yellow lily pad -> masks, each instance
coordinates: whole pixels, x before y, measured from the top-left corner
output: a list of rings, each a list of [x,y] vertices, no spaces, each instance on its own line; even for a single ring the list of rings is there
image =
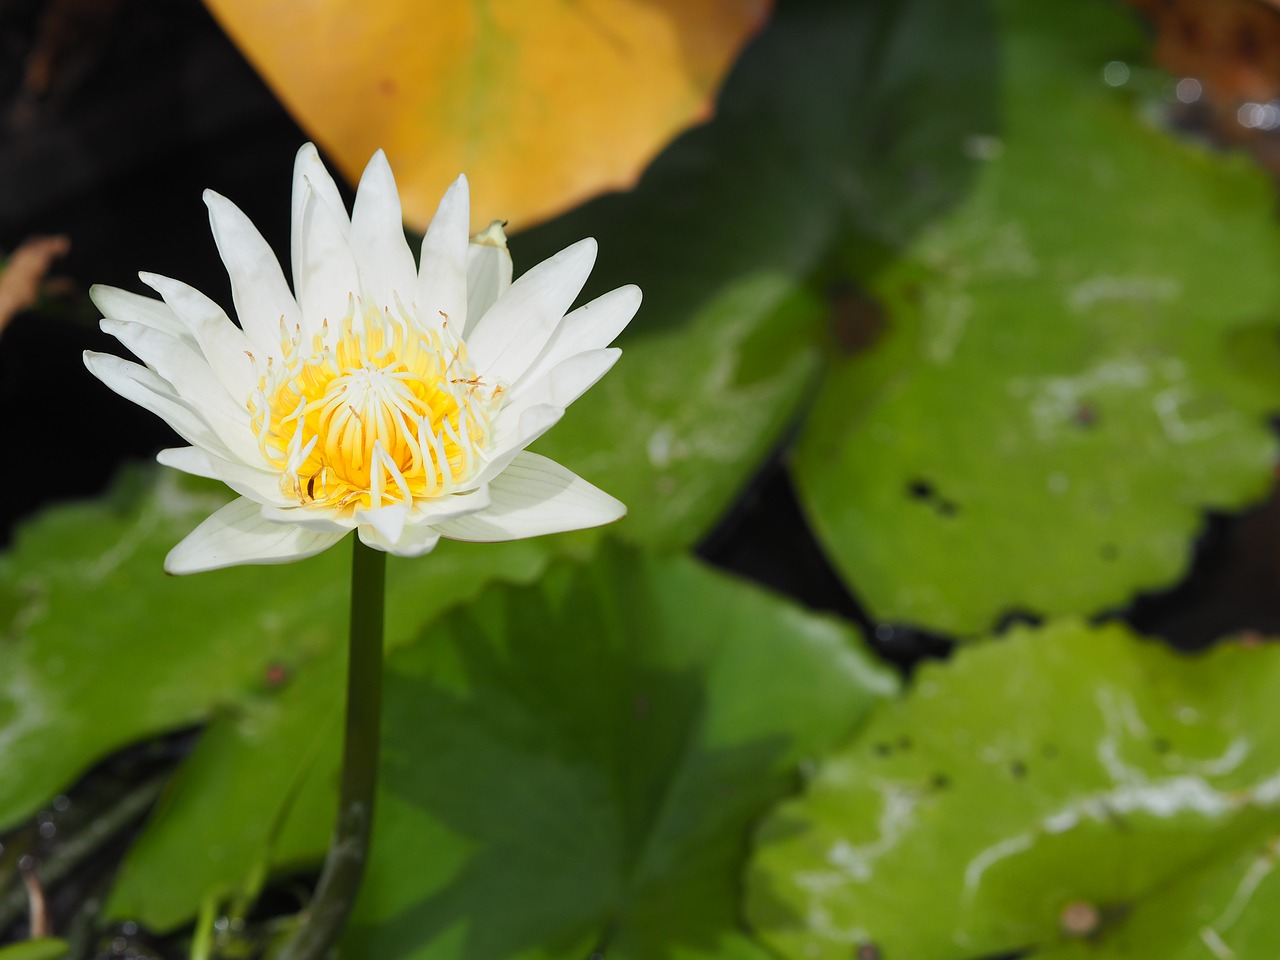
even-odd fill
[[[408,224],[424,229],[445,187],[462,171],[472,179],[474,227],[505,217],[518,229],[551,216],[606,190],[630,187],[649,160],[678,132],[710,116],[715,92],[739,49],[765,19],[769,0],[500,0],[457,4],[443,0],[389,0],[373,4],[352,0],[206,0],[206,4],[292,113],[353,182],[374,151],[383,147],[396,171]]]

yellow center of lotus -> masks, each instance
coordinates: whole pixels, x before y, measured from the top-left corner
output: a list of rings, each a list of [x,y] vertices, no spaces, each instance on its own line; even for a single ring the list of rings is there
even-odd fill
[[[327,324],[304,346],[300,332],[282,331],[281,356],[271,358],[249,406],[262,457],[281,473],[280,487],[284,495],[301,503],[336,508],[346,513],[453,493],[479,470],[490,435],[490,421],[500,405],[504,388],[484,382],[467,363],[465,345],[450,331],[447,319],[436,331],[404,319],[405,311],[357,310],[354,301],[334,338]]]

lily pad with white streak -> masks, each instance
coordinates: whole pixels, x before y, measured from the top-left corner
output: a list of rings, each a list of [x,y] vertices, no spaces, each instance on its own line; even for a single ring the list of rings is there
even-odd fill
[[[794,470],[803,503],[833,561],[875,617],[965,636],[981,634],[1010,612],[1082,616],[1125,604],[1136,592],[1170,586],[1185,572],[1206,510],[1235,510],[1266,495],[1277,451],[1266,417],[1280,406],[1280,238],[1272,182],[1245,159],[1181,139],[1160,123],[1172,98],[1172,80],[1142,73],[1148,40],[1121,6],[1089,0],[1071,4],[1002,3],[1003,127],[966,147],[983,159],[969,196],[892,256],[859,248],[850,254],[849,267],[884,313],[887,330],[872,350],[840,364],[828,378],[799,444]]]
[[[1280,947],[1280,877],[1275,876],[1280,802],[1280,738],[1271,719],[1280,677],[1280,647],[1229,642],[1196,656],[1180,654],[1114,625],[1097,628],[1066,620],[1038,630],[1017,629],[1006,640],[960,650],[951,662],[922,667],[905,699],[882,705],[854,743],[825,763],[802,797],[779,808],[760,830],[748,890],[748,918],[766,941],[788,959],[846,959],[857,952],[919,960],[969,960],[1016,951],[1047,960],[1136,957],[1218,958],[1275,956]]]

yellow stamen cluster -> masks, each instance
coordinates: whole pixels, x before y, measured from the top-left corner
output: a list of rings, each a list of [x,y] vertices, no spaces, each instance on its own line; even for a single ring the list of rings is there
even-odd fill
[[[249,406],[262,457],[281,473],[280,487],[284,495],[299,502],[350,511],[446,495],[456,490],[480,468],[490,435],[490,423],[502,400],[503,386],[483,382],[467,362],[465,346],[450,330],[447,318],[436,328],[424,328],[402,307],[381,312],[359,307],[353,299],[335,338],[327,324],[304,345],[302,332],[282,329],[281,355],[270,359]]]

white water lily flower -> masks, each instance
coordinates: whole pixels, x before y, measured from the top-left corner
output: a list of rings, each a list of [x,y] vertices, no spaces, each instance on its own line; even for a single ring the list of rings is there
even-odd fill
[[[558,464],[524,449],[559,420],[567,406],[611,368],[621,351],[607,347],[639,308],[640,289],[623,286],[565,315],[584,285],[596,257],[595,240],[582,240],[511,281],[512,267],[498,223],[469,243],[469,186],[462,176],[447,191],[423,241],[419,268],[403,234],[399,197],[389,165],[380,151],[364,171],[350,218],[313,145],[300,150],[294,172],[292,211],[293,292],[263,237],[233,203],[209,190],[205,195],[215,240],[229,274],[238,326],[214,302],[180,281],[142,274],[161,301],[102,286],[91,293],[105,317],[101,324],[146,364],[87,351],[85,365],[113,390],[164,418],[191,446],[161,451],[160,463],[225,482],[241,496],[206,519],[167,556],[170,573],[187,573],[246,563],[284,562],[317,554],[356,529],[363,543],[400,556],[424,555],[443,537],[474,541],[500,541],[595,526],[623,517],[625,506]]]

